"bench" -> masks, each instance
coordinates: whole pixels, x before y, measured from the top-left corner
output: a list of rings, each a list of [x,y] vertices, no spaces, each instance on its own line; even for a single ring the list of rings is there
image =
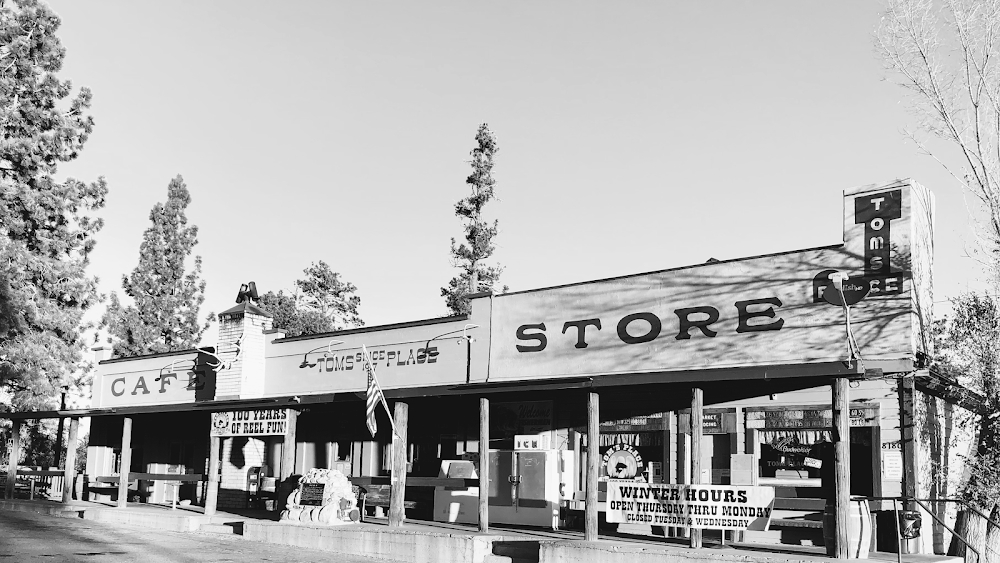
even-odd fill
[[[373,484],[364,486],[352,486],[357,495],[359,511],[363,522],[366,512],[366,507],[379,508],[389,508],[390,504],[390,485],[376,485]],[[404,502],[404,509],[413,510],[419,508],[419,502],[408,500]]]
[[[404,508],[410,518],[431,520],[433,516],[434,491],[435,487],[448,487],[459,488],[478,487],[479,483],[478,479],[407,476],[406,481],[406,498]],[[390,476],[361,476],[349,478],[353,486],[359,491],[358,500],[358,505],[360,509],[366,505],[378,508],[389,508],[390,487]],[[362,516],[366,512],[362,509]]]

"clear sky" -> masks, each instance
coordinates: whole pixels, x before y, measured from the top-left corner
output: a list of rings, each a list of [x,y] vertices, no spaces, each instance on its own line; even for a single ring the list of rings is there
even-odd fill
[[[91,271],[102,279],[102,291],[120,291],[120,277],[135,267],[150,207],[165,199],[168,180],[182,173],[193,196],[188,221],[198,226],[208,296],[202,314],[231,307],[240,283],[255,280],[260,291],[289,289],[311,261],[324,260],[358,287],[363,318],[369,326],[446,315],[440,288],[456,273],[449,263],[449,238],[462,235],[453,204],[467,193],[468,158],[478,124],[488,121],[501,146],[495,170],[500,201],[488,205],[488,214],[501,222],[495,259],[507,267],[501,282],[520,290],[759,254],[840,243],[842,191],[853,186],[913,176],[937,195],[936,301],[980,285],[980,269],[966,254],[974,243],[963,193],[939,165],[904,141],[900,130],[910,122],[899,88],[886,80],[871,43],[880,10],[877,2],[473,2],[185,1],[163,2],[51,0],[64,23],[59,34],[68,52],[62,76],[93,89],[96,129],[80,158],[59,171],[82,179],[105,175],[110,191]]]

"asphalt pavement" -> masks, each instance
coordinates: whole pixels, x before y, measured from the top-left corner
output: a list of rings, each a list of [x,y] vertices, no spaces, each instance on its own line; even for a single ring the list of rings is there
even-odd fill
[[[387,563],[381,559],[346,556],[322,551],[253,542],[234,535],[220,535],[205,533],[183,533],[127,527],[79,519],[56,517],[25,512],[0,511],[0,563],[61,562],[117,563],[181,563],[224,562],[341,563]]]

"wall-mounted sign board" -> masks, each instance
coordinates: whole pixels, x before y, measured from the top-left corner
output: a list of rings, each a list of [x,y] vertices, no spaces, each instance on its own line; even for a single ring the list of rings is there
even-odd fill
[[[220,412],[212,413],[212,435],[220,437],[245,436],[258,436],[287,435],[288,429],[288,409],[255,409],[249,410]]]
[[[787,429],[792,428],[815,429],[833,428],[833,416],[832,409],[812,408],[770,408],[765,410],[746,410],[746,427],[757,429]],[[875,406],[856,406],[850,408],[850,427],[862,427],[879,426],[879,407]]]
[[[774,499],[774,488],[753,486],[691,485],[656,484],[623,480],[609,480],[607,492],[607,522],[635,523],[703,529],[756,530],[768,530]]]

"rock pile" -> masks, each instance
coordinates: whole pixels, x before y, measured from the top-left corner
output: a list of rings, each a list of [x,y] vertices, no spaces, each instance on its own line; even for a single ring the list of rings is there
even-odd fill
[[[350,482],[340,471],[333,469],[311,469],[300,479],[298,488],[289,496],[286,508],[280,515],[280,521],[292,523],[309,523],[329,525],[335,525],[355,522],[360,519],[360,513],[356,504],[357,500]],[[323,485],[322,502],[318,505],[301,505],[305,485]]]

